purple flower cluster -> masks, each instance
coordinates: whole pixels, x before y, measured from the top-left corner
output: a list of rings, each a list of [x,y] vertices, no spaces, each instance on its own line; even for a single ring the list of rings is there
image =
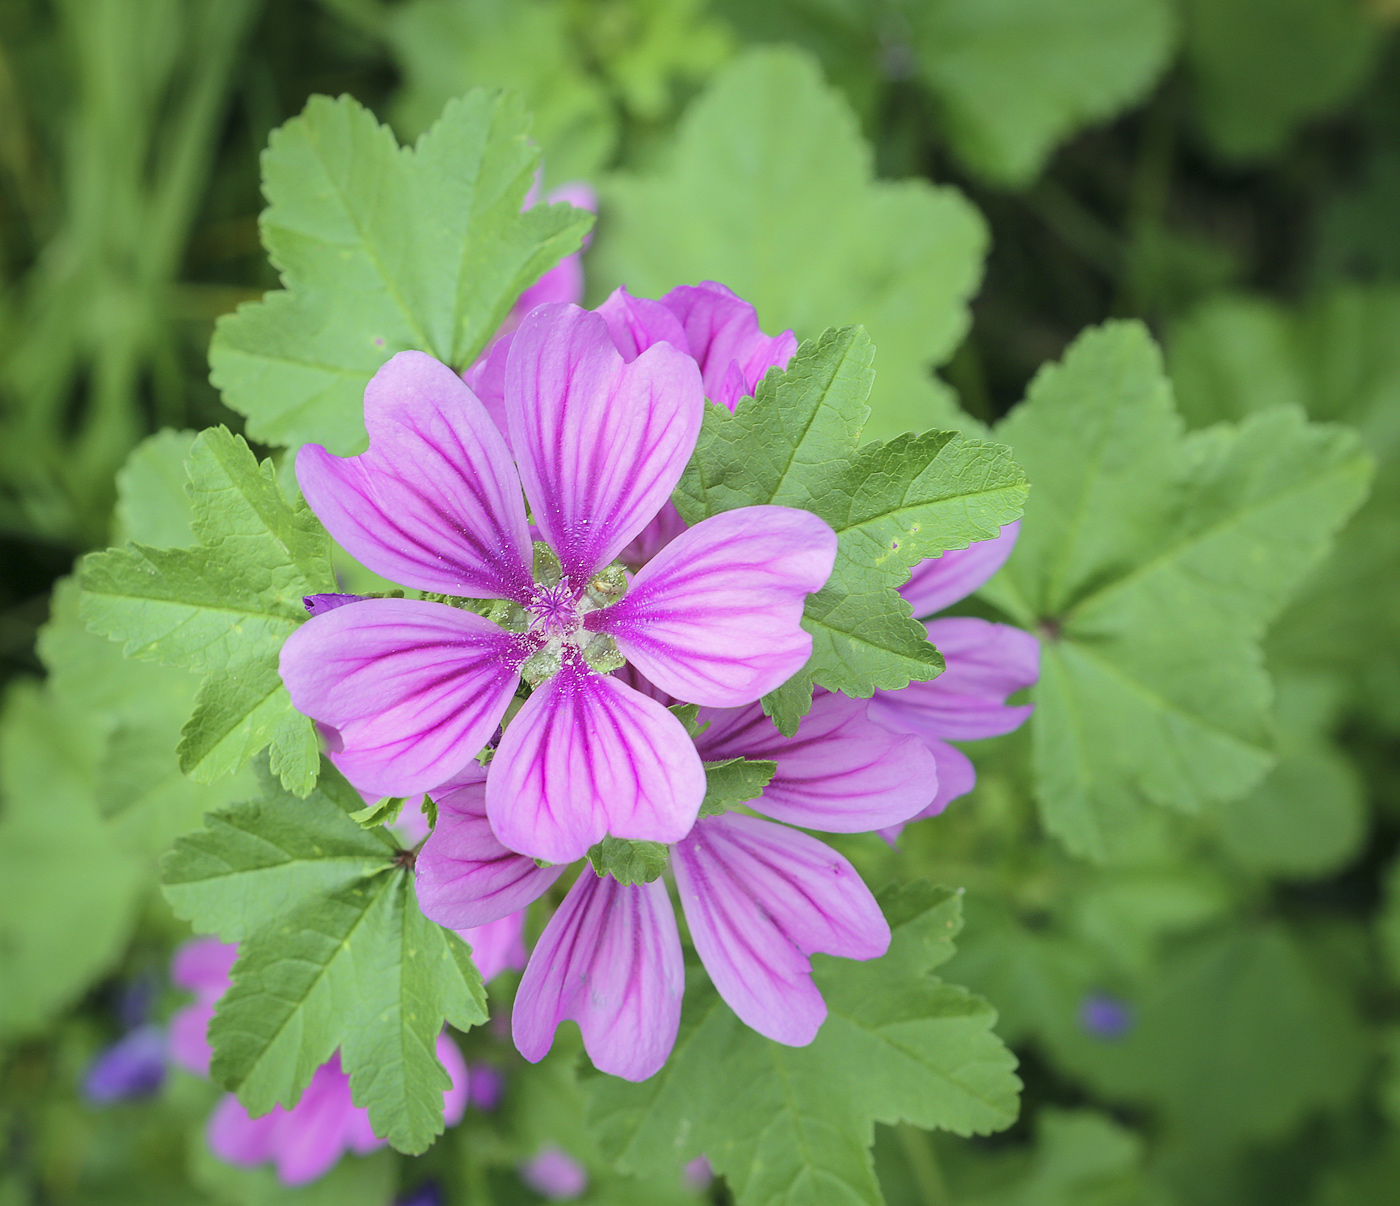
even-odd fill
[[[308,598],[311,618],[286,644],[280,668],[297,707],[320,724],[335,762],[362,791],[397,796],[430,793],[439,819],[416,858],[418,899],[429,918],[465,934],[485,975],[523,962],[522,912],[605,836],[664,844],[691,939],[716,988],[742,1021],[779,1043],[811,1043],[827,1013],[810,971],[814,952],[870,960],[886,950],[891,932],[873,896],[848,861],[807,831],[896,835],[907,821],[936,813],[973,786],[972,764],[948,742],[1009,732],[1029,711],[1004,701],[1038,674],[1036,641],[1018,630],[961,616],[927,622],[949,665],[940,679],[862,701],[820,691],[794,738],[782,737],[757,702],[805,664],[812,642],[799,624],[806,596],[823,586],[835,560],[835,533],[814,514],[778,506],[738,508],[688,528],[668,501],[695,446],[705,397],[731,408],[797,349],[793,335],[764,336],[751,305],[709,282],[650,302],[618,290],[594,313],[560,302],[536,306],[461,378],[422,353],[400,353],[366,388],[367,452],[343,459],[310,445],[297,456],[297,476],[307,500],[338,542],[371,570],[429,596],[421,599]],[[561,1020],[576,1020],[595,1066],[631,1080],[646,1079],[666,1061],[678,1029],[684,973],[678,925],[665,880],[628,884],[584,870],[568,889],[525,967],[512,1014],[516,1046],[532,1062],[546,1055]],[[930,615],[976,589],[1010,555],[1015,525],[995,540],[924,563],[903,590],[918,616]],[[707,763],[739,757],[776,763],[774,779],[743,811],[700,817]],[[700,705],[694,739],[672,708]]]
[[[227,1162],[244,1166],[272,1163],[284,1185],[304,1184],[322,1176],[349,1150],[363,1155],[386,1145],[372,1130],[367,1110],[353,1104],[349,1078],[342,1069],[338,1052],[317,1070],[296,1105],[289,1109],[279,1106],[255,1119],[231,1092],[221,1099],[208,1123],[207,1138],[212,1151]],[[171,970],[172,982],[194,994],[196,1000],[172,1016],[167,1038],[171,1061],[198,1075],[208,1077],[211,1052],[206,1032],[217,1002],[227,989],[237,947],[214,938],[197,938],[176,951]],[[440,1034],[435,1050],[453,1083],[443,1095],[446,1123],[451,1126],[462,1118],[468,1098],[467,1068],[453,1040]]]

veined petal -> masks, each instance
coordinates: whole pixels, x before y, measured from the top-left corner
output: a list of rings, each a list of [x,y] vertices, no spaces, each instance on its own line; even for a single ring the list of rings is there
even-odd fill
[[[567,305],[545,305],[529,313],[512,341],[506,369],[506,409],[511,442],[536,524],[559,556],[564,573],[577,588],[612,559],[636,536],[670,496],[696,443],[703,411],[703,395],[698,368],[688,355],[666,343],[653,345],[628,364],[614,345],[603,317]]]
[[[906,821],[881,829],[879,834],[893,845],[906,824],[939,815],[955,799],[970,792],[976,785],[976,773],[972,762],[961,750],[936,738],[924,737],[923,742],[933,756],[938,769],[938,791],[932,802],[917,814]]]
[[[505,368],[514,334],[513,329],[497,336],[482,355],[462,374],[462,380],[476,396],[504,438],[508,440],[504,398],[505,380]]]
[[[305,445],[297,455],[297,479],[311,508],[345,549],[368,568],[404,586],[461,596],[527,599],[531,585],[532,552],[519,484],[506,443],[477,397],[451,369],[422,352],[404,351],[389,359],[365,388],[365,422],[371,444],[365,453],[349,458],[334,457],[318,445]]]
[[[515,1045],[526,1059],[537,1063],[550,1049],[557,1026],[567,1018],[578,1022],[589,1057],[600,1070],[631,1081],[642,1081],[660,1069],[672,1049],[678,1029],[684,980],[683,959],[675,916],[662,880],[626,887],[609,876],[600,878],[585,868],[542,934],[520,984],[512,1010]]]
[[[577,656],[567,657],[559,673],[539,686],[505,730],[489,770],[485,799],[492,830],[509,849],[553,863],[573,862],[606,835],[670,843],[681,838],[693,824],[706,790],[703,766],[681,722],[661,705],[613,677],[596,674]]]
[[[868,702],[820,690],[794,737],[784,737],[757,703],[731,710],[702,709],[697,720],[711,724],[695,742],[703,760],[716,761],[738,756],[777,762],[777,773],[750,807],[778,821],[828,832],[866,832],[891,826],[919,814],[935,799],[939,778],[934,758],[917,737],[889,731],[867,718]]]
[[[624,287],[619,287],[594,311],[604,319],[614,344],[628,363],[654,344],[664,342],[689,355],[691,350],[684,330],[677,316],[660,301],[632,297]]]
[[[731,410],[741,398],[752,394],[770,366],[785,369],[798,345],[792,330],[773,337],[765,336],[760,329],[755,308],[723,285],[709,280],[696,286],[681,286],[670,291],[660,302],[674,313],[684,328],[690,351],[701,367],[706,398]]]
[[[937,557],[927,559],[915,566],[908,582],[899,588],[900,594],[911,604],[914,617],[927,617],[963,599],[979,588],[999,570],[1013,552],[1021,524],[1018,520],[1003,526],[998,537],[972,544],[967,549],[949,550]]]
[[[857,959],[875,959],[889,947],[890,929],[874,898],[849,862],[819,840],[794,830],[736,813],[702,820],[672,852],[672,867],[694,945],[717,990],[742,1021],[766,1037],[794,1047],[811,1043],[828,1011],[811,977],[809,954],[819,952]]]
[[[620,554],[620,560],[635,572],[645,565],[663,548],[688,528],[672,502],[667,501],[656,515],[641,532]]]
[[[910,684],[898,690],[877,692],[870,705],[870,717],[890,729],[936,739],[971,740],[1001,735],[1017,728],[1033,711],[1030,705],[1008,706],[1005,697],[1038,681],[1040,645],[1035,637],[1021,629],[970,617],[948,617],[927,622],[928,635],[945,657],[946,670],[934,680]]]
[[[418,900],[426,917],[453,930],[473,929],[510,918],[544,893],[562,873],[563,866],[541,868],[531,859],[502,846],[487,821],[485,771],[473,764],[453,782],[429,793],[438,805],[437,825],[418,854],[415,864]],[[486,979],[490,978],[478,957],[478,968]],[[467,936],[474,949],[477,941]]]
[[[360,790],[379,795],[410,796],[452,779],[492,737],[518,684],[518,668],[530,651],[525,638],[504,631],[479,615],[440,604],[407,599],[371,599],[310,619],[285,642],[280,658],[280,672],[298,710],[339,733],[337,764]]]
[[[837,537],[828,525],[811,512],[779,506],[756,506],[723,512],[678,535],[639,572],[622,600],[585,616],[588,628],[612,635],[624,656],[658,686],[681,700],[718,707],[738,706],[754,701],[799,670],[811,654],[812,638],[799,625],[807,595],[825,584],[835,560]]]

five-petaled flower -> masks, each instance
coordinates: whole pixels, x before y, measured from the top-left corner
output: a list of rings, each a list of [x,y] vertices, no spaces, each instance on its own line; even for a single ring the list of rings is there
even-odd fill
[[[511,338],[504,370],[504,436],[471,389],[450,369],[420,352],[399,353],[380,370],[365,391],[365,419],[371,447],[358,457],[338,458],[311,444],[297,455],[297,478],[311,507],[338,541],[367,567],[406,586],[450,600],[370,599],[315,614],[284,646],[280,669],[297,708],[331,730],[339,764],[358,787],[387,795],[410,796],[459,776],[496,734],[525,678],[534,688],[499,737],[486,786],[486,809],[496,836],[513,851],[558,864],[578,858],[604,836],[674,843],[691,830],[705,792],[704,768],[682,723],[661,704],[608,673],[624,660],[676,699],[719,708],[749,704],[790,677],[810,655],[811,639],[799,624],[806,595],[824,585],[833,565],[837,538],[822,520],[806,511],[766,505],[729,511],[685,530],[632,576],[614,561],[666,504],[696,444],[703,407],[702,373],[694,358],[664,340],[639,351],[617,345],[604,317],[563,303],[533,309]]]

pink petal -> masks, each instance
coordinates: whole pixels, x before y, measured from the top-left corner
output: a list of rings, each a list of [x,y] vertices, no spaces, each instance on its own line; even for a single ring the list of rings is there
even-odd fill
[[[457,780],[431,793],[438,806],[437,825],[416,858],[416,887],[421,910],[432,920],[451,929],[467,930],[508,919],[544,893],[562,873],[563,867],[539,868],[533,860],[510,850],[500,843],[487,820],[485,773],[473,764]],[[477,965],[484,979],[491,979],[477,956]]]
[[[872,895],[849,862],[819,840],[797,831],[737,813],[701,820],[684,841],[673,847],[671,863],[694,946],[718,991],[742,1021],[766,1037],[794,1047],[812,1042],[828,1010],[812,980],[809,955],[818,952],[858,959],[876,958],[888,948],[891,931]]]
[[[527,315],[511,344],[506,373],[506,406],[510,437],[536,524],[560,558],[564,573],[577,588],[612,559],[640,532],[670,496],[696,443],[702,415],[703,396],[698,369],[690,358],[669,344],[655,344],[629,363],[617,352],[603,317],[570,306],[546,304]]]
[[[792,330],[773,337],[762,334],[754,307],[717,282],[703,282],[699,285],[674,288],[661,302],[675,314],[684,327],[691,353],[700,364],[706,398],[731,410],[742,397],[751,396],[770,366],[785,369],[798,345]]]
[[[197,993],[203,998],[215,1001],[227,988],[232,967],[237,955],[237,943],[225,943],[214,936],[203,936],[186,941],[174,952],[170,970],[171,981],[177,987]]]
[[[207,1037],[208,1027],[214,1015],[214,1003],[201,1001],[181,1008],[170,1018],[166,1033],[166,1047],[169,1058],[179,1066],[192,1073],[207,1078],[209,1074],[212,1050]]]
[[[662,706],[613,677],[596,674],[577,655],[566,660],[560,672],[537,687],[505,731],[490,767],[485,795],[491,828],[508,848],[555,864],[580,858],[605,835],[670,843],[682,837],[693,824],[706,789],[703,766],[682,724]]]
[[[604,319],[614,344],[625,360],[630,363],[645,350],[657,343],[667,343],[688,355],[690,350],[685,332],[675,314],[660,301],[632,297],[624,287],[618,287],[595,312]]]
[[[275,1151],[278,1127],[287,1113],[279,1106],[269,1113],[253,1119],[234,1094],[229,1093],[220,1100],[209,1120],[206,1133],[210,1148],[221,1160],[243,1167],[254,1166],[272,1159]]]
[[[965,549],[945,551],[941,556],[927,559],[915,566],[907,583],[899,588],[902,596],[911,604],[914,617],[929,616],[972,594],[994,575],[1012,554],[1021,526],[1018,519],[1004,526],[997,537],[973,544]]]
[[[906,822],[883,828],[878,832],[892,845],[907,823],[935,816],[943,812],[951,801],[971,791],[976,784],[976,774],[972,763],[962,751],[940,740],[925,737],[923,742],[933,756],[938,768],[938,793],[930,804]]]
[[[365,389],[365,421],[370,439],[370,449],[357,457],[336,458],[317,445],[305,445],[297,455],[297,477],[307,501],[338,542],[363,565],[404,586],[461,596],[529,598],[532,552],[518,480],[505,441],[474,394],[451,369],[423,353],[406,350],[389,359]]]
[[[944,655],[947,669],[933,681],[913,683],[898,690],[877,692],[870,705],[870,717],[891,730],[937,739],[972,740],[1001,735],[1017,728],[1031,714],[1031,705],[1009,706],[1004,701],[1009,694],[1036,683],[1039,673],[1039,644],[1035,637],[1019,628],[966,617],[950,617],[927,622],[930,639]]]
[[[504,394],[505,388],[505,370],[514,333],[513,328],[494,339],[487,349],[462,375],[463,381],[476,396],[503,437],[508,439]]]
[[[519,1172],[522,1181],[543,1198],[553,1201],[567,1201],[580,1197],[588,1189],[589,1179],[586,1168],[578,1161],[556,1146],[548,1146],[520,1165]]]
[[[832,573],[837,537],[825,522],[810,512],[780,506],[758,506],[733,510],[705,520],[675,538],[637,574],[623,599],[584,618],[590,630],[611,633],[623,655],[658,686],[682,700],[721,708],[750,703],[782,683],[806,664],[813,642],[800,623],[807,594],[818,590]]]
[[[349,1079],[342,1069],[337,1054],[314,1073],[310,1083],[294,1107],[285,1113],[276,1131],[275,1161],[279,1180],[285,1185],[301,1185],[317,1179],[330,1170],[350,1147],[355,1125],[356,1108],[352,1100]]]
[[[446,1126],[450,1127],[459,1123],[465,1113],[468,1097],[468,1084],[469,1076],[466,1063],[456,1043],[445,1032],[438,1035],[435,1048],[438,1059],[442,1063],[452,1082],[451,1087],[444,1092],[444,1121]]]
[[[586,867],[543,932],[523,977],[513,1006],[513,1032],[517,1048],[526,1059],[537,1063],[550,1049],[557,1026],[567,1018],[578,1022],[589,1057],[600,1070],[631,1081],[645,1080],[662,1066],[672,1049],[678,1029],[684,978],[683,960],[676,920],[663,881],[625,887],[609,876],[600,878]]]
[[[310,619],[285,642],[280,659],[280,673],[298,710],[338,732],[337,764],[360,790],[379,795],[411,796],[449,780],[483,748],[496,731],[519,681],[518,667],[530,651],[524,637],[506,632],[477,614],[440,604],[407,599],[371,599]]]
[[[519,970],[525,968],[527,956],[524,939],[525,910],[521,909],[492,922],[456,931],[471,948],[473,960],[484,982],[489,982],[504,970]],[[563,868],[556,868],[552,878],[556,878]]]
[[[908,820],[932,803],[939,783],[934,758],[917,737],[890,732],[867,718],[868,702],[819,690],[793,739],[784,737],[756,704],[733,710],[701,710],[698,719],[711,725],[695,742],[703,760],[716,761],[737,756],[777,762],[778,770],[759,798],[750,807],[778,821],[828,832],[868,832]]]

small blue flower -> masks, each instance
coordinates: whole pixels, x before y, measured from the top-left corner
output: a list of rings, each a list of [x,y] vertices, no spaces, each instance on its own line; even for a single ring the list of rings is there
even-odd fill
[[[1126,1002],[1107,993],[1089,993],[1081,1003],[1079,1013],[1080,1023],[1084,1031],[1097,1038],[1114,1040],[1124,1037],[1132,1028],[1134,1020],[1131,1008]]]
[[[106,1104],[127,1099],[152,1095],[162,1087],[166,1072],[165,1038],[160,1026],[149,1024],[138,1027],[99,1054],[89,1067],[83,1080],[82,1091],[87,1100],[94,1104]]]

